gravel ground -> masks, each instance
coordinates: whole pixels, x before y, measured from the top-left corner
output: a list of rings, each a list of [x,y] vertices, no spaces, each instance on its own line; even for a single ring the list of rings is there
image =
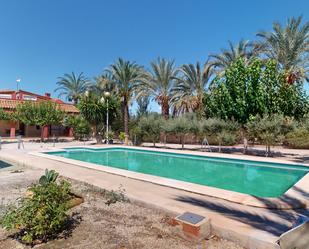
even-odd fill
[[[105,191],[80,182],[70,180],[73,189],[75,193],[82,195],[85,199],[84,203],[72,209],[72,214],[75,220],[69,233],[61,236],[57,239],[48,243],[35,246],[35,248],[46,249],[63,249],[61,248],[74,249],[140,249],[144,248],[151,249],[161,248],[166,249],[240,249],[243,248],[231,242],[216,237],[197,243],[187,241],[177,236],[166,222],[169,218],[166,213],[155,209],[146,208],[139,204],[127,202],[118,202],[109,206],[105,204]],[[25,193],[27,186],[36,181],[43,172],[41,170],[29,168],[23,168],[15,166],[2,168],[0,162],[0,215],[4,213],[6,206],[14,201]],[[30,248],[8,237],[9,233],[0,228],[0,249],[9,249]],[[11,172],[21,170],[22,172],[13,173]]]

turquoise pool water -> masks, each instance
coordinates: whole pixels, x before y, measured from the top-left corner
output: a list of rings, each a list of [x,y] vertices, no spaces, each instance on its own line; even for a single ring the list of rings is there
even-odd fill
[[[252,195],[260,197],[277,197],[281,195],[285,192],[307,173],[309,169],[303,166],[259,162],[255,161],[230,159],[180,154],[176,153],[162,152],[122,148],[89,149],[83,148],[68,149],[64,152],[47,152],[49,154],[63,157],[97,164],[141,173],[164,177],[224,189]]]

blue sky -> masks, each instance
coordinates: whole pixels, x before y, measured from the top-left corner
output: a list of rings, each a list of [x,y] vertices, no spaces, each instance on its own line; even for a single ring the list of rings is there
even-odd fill
[[[108,1],[100,0],[0,0],[0,89],[16,89],[16,78],[22,78],[21,88],[30,91],[34,91],[39,93],[50,92],[56,97],[55,91],[57,78],[67,72],[84,72],[89,78],[99,74],[118,57],[133,60],[148,67],[150,61],[159,56],[175,59],[177,65],[190,62],[205,61],[210,53],[217,52],[222,48],[227,46],[227,41],[238,42],[241,38],[254,39],[257,31],[262,30],[270,30],[273,21],[285,22],[288,17],[293,16],[303,15],[305,20],[309,20],[309,0],[261,0],[257,1],[229,0],[214,1],[202,0],[112,0]],[[154,104],[151,109],[158,110]]]

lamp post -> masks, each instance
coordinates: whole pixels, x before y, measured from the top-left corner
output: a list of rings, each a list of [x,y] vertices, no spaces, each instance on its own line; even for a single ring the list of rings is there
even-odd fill
[[[17,80],[16,78],[17,90],[18,92],[19,90],[19,84],[21,81],[21,79],[19,77]]]
[[[107,108],[106,123],[106,143],[109,144],[109,133],[108,135],[109,131],[109,102],[110,92],[106,91],[105,93],[104,91],[104,95],[106,99],[107,104]]]

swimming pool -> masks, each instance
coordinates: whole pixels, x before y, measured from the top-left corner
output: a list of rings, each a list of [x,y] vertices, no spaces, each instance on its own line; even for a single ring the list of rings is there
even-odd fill
[[[201,185],[214,187],[222,189],[234,191],[259,197],[279,197],[304,176],[308,173],[308,168],[303,166],[242,160],[193,155],[126,148],[121,148],[104,148],[100,149],[84,148],[71,148],[64,151],[46,152],[47,154],[96,164],[145,174],[163,177]]]

